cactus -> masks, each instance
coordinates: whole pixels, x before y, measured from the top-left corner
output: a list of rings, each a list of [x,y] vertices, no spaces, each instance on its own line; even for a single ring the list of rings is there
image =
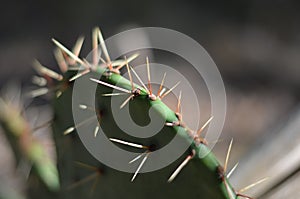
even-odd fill
[[[33,134],[34,129],[32,129],[29,123],[26,118],[22,113],[24,110],[20,108],[20,105],[14,104],[11,100],[5,99],[0,98],[0,123],[7,133],[7,137],[11,144],[16,157],[17,162],[21,162],[23,159],[33,165],[33,169],[50,191],[58,191],[59,187],[60,187],[59,183],[58,172],[56,166],[56,164],[45,149],[43,145],[40,140],[36,138]],[[39,128],[37,126],[36,130]]]
[[[232,140],[225,159],[224,168],[207,146],[207,141],[203,138],[201,133],[210,122],[212,117],[197,131],[192,131],[184,122],[180,113],[181,101],[181,93],[178,99],[177,110],[172,110],[161,100],[172,91],[175,86],[162,93],[163,79],[156,96],[151,85],[149,63],[148,57],[146,61],[148,74],[148,81],[146,85],[141,81],[137,84],[133,83],[132,76],[139,78],[134,69],[128,64],[138,56],[136,54],[121,60],[111,61],[100,30],[96,27],[93,32],[93,61],[89,62],[78,57],[83,41],[82,37],[78,39],[72,52],[53,38],[56,47],[55,56],[60,67],[62,74],[53,71],[36,62],[34,67],[41,76],[41,80],[46,80],[49,86],[48,88],[40,88],[31,93],[34,97],[45,94],[50,90],[56,94],[52,101],[54,109],[53,127],[53,137],[56,145],[57,155],[58,175],[50,176],[38,170],[37,174],[43,183],[29,190],[30,198],[42,197],[47,198],[57,197],[62,198],[84,198],[88,196],[94,198],[179,198],[187,197],[198,198],[230,199],[241,198],[251,198],[234,190],[227,177],[227,165],[232,144]],[[95,108],[85,104],[77,104],[83,111],[96,110],[98,120],[106,135],[114,144],[126,150],[131,150],[142,154],[131,162],[137,167],[134,174],[118,171],[103,164],[97,160],[90,154],[82,143],[76,131],[82,125],[90,125],[88,120],[78,125],[73,126],[72,109],[72,87],[74,80],[84,78],[92,84],[98,84]],[[133,118],[136,123],[147,124],[149,120],[148,112],[150,108],[154,110],[156,117],[160,117],[166,124],[158,135],[148,139],[140,139],[127,135],[118,128],[113,119],[111,107],[112,88],[128,95],[119,108],[130,105],[130,109],[134,110]],[[138,175],[139,171],[146,163],[152,152],[165,145],[178,133],[182,143],[192,143],[182,156],[163,169]],[[37,154],[37,158],[29,156],[32,161],[44,164],[36,166],[55,174],[56,170],[47,168],[51,163],[38,161],[44,154]],[[123,67],[127,69],[129,80],[122,76],[120,71]],[[106,59],[98,57],[98,42]],[[96,126],[95,131],[86,133],[96,137],[100,126]],[[9,132],[18,132],[18,129],[9,128]],[[60,183],[56,182],[55,176],[59,176]],[[78,69],[79,73],[74,73],[73,69]],[[21,128],[23,125],[14,124]],[[7,118],[1,118],[2,122]],[[96,78],[101,75],[100,79]]]

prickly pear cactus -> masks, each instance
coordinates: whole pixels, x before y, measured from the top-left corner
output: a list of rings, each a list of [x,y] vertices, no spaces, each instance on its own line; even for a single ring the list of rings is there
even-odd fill
[[[49,91],[54,93],[52,103],[54,110],[53,127],[53,135],[56,146],[59,183],[52,180],[51,184],[43,183],[36,187],[31,189],[29,193],[30,198],[51,198],[55,197],[62,198],[179,198],[187,197],[192,198],[224,199],[249,198],[234,190],[227,179],[227,164],[232,143],[230,143],[224,167],[219,162],[207,146],[207,141],[202,137],[201,133],[210,122],[212,117],[197,131],[191,130],[184,122],[180,113],[181,101],[181,95],[179,96],[176,110],[172,110],[163,102],[163,98],[172,92],[176,85],[172,88],[164,89],[165,75],[155,94],[151,84],[149,62],[147,58],[148,83],[143,83],[134,69],[129,63],[139,55],[135,54],[129,57],[119,60],[111,60],[107,50],[100,30],[96,27],[93,32],[93,59],[89,62],[78,57],[84,39],[79,38],[72,51],[67,49],[59,42],[53,39],[56,46],[55,55],[62,74],[57,73],[36,62],[34,67],[40,75],[39,79],[47,81],[48,88],[40,88],[32,93],[34,97],[45,94]],[[87,135],[96,139],[100,139],[98,134],[99,128],[104,129],[105,135],[116,146],[125,150],[137,152],[138,156],[127,162],[136,169],[131,173],[119,171],[109,167],[94,158],[83,144],[76,130],[83,126],[89,126],[90,130]],[[118,126],[114,120],[111,106],[116,106],[110,102],[112,97],[119,97],[124,100],[118,107],[121,112],[125,106],[130,106],[130,113],[133,119],[137,124],[146,125],[149,121],[148,113],[151,108],[156,116],[165,121],[165,125],[156,136],[144,139],[137,138],[124,133]],[[140,173],[141,169],[151,160],[152,153],[166,145],[175,135],[179,135],[181,142],[190,144],[186,151],[178,159],[162,169],[146,173]],[[72,89],[75,79],[84,79],[97,86],[96,103],[91,105],[84,102],[72,102]],[[96,113],[96,117],[87,119],[74,125],[72,113],[72,104],[77,103],[78,108],[84,113],[90,111]],[[128,71],[129,79],[124,78],[121,74],[121,69]],[[102,50],[104,57],[99,57],[98,49]],[[41,179],[45,178],[43,171],[39,171]],[[93,119],[100,125],[90,125]],[[138,79],[138,84],[133,83],[133,77]],[[34,161],[40,163],[39,159],[32,157]],[[113,89],[121,93],[112,93]],[[111,151],[107,151],[108,156]]]

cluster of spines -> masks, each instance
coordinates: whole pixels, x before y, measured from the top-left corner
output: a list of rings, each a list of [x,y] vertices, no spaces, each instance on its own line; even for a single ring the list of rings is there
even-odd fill
[[[109,55],[101,32],[99,28],[94,28],[92,35],[92,43],[93,47],[92,62],[91,63],[84,59],[80,59],[79,54],[84,40],[81,36],[77,41],[72,51],[69,50],[56,40],[52,38],[52,40],[58,48],[55,51],[55,57],[62,73],[64,73],[70,70],[76,70],[79,72],[74,76],[67,80],[71,82],[92,71],[96,72],[108,77],[115,75],[120,76],[120,71],[122,67],[126,66],[129,77],[129,81],[127,80],[131,89],[128,89],[114,85],[115,81],[111,83],[91,78],[90,80],[100,84],[122,92],[123,93],[111,93],[103,94],[103,96],[114,96],[126,94],[130,95],[126,99],[120,106],[121,109],[131,100],[141,95],[146,96],[152,101],[161,100],[175,89],[180,82],[176,83],[173,87],[167,90],[163,85],[166,77],[165,73],[163,77],[156,96],[153,92],[151,84],[150,66],[148,57],[146,58],[147,74],[148,80],[147,84],[144,83],[133,68],[128,64],[138,56],[138,54],[134,54],[128,58],[112,61]],[[193,140],[192,146],[193,150],[184,160],[171,175],[167,182],[172,182],[179,173],[190,160],[196,157],[197,149],[204,145],[207,145],[207,141],[201,137],[201,133],[209,124],[214,117],[210,117],[208,120],[198,131],[194,131],[187,127],[182,118],[181,109],[181,99],[182,95],[180,91],[177,106],[175,113],[176,119],[172,121],[167,121],[165,125],[171,127],[178,126],[184,128],[189,138]],[[224,184],[226,192],[229,198],[232,199],[239,197],[251,199],[251,197],[241,194],[241,193],[265,180],[265,179],[259,181],[244,188],[239,191],[234,191],[228,183],[227,180],[238,165],[237,163],[231,171],[226,174],[229,157],[232,145],[232,141],[231,140],[227,153],[224,166],[219,165],[216,171]],[[60,81],[65,80],[63,76],[43,66],[37,62],[35,62],[35,68],[42,77],[35,76],[34,82],[41,86],[46,86],[47,79],[51,78]],[[130,163],[134,162],[143,157],[143,158],[132,178],[131,181],[134,180],[151,152],[150,147],[125,141],[115,138],[110,138],[111,141],[137,148],[146,149],[146,151],[130,161]],[[46,94],[49,90],[47,87],[43,87],[31,92],[31,96],[35,97]],[[87,122],[88,119],[80,123],[73,127],[68,128],[64,133],[65,135],[70,133]],[[141,86],[133,83],[131,71],[135,75],[141,85]],[[59,87],[55,87],[56,96],[58,97],[62,94],[63,89]],[[105,58],[100,57],[98,51],[99,43]],[[78,105],[82,109],[94,109],[83,104]],[[101,173],[98,168],[88,167],[93,170],[96,170],[97,176]],[[96,136],[100,126],[95,126],[94,136]],[[101,117],[99,113],[98,117]]]

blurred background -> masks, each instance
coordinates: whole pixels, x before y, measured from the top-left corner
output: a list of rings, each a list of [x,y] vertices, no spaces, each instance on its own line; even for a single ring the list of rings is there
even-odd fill
[[[42,63],[57,71],[57,67],[52,53],[54,45],[50,42],[52,37],[57,38],[69,47],[73,45],[79,35],[83,35],[87,38],[83,47],[82,55],[86,55],[90,51],[91,41],[91,29],[96,26],[100,26],[106,38],[129,28],[152,26],[168,28],[181,32],[193,38],[205,48],[214,60],[223,78],[226,90],[228,103],[227,117],[221,141],[214,149],[221,162],[224,158],[224,153],[231,137],[235,139],[231,158],[230,167],[240,160],[240,165],[233,177],[233,183],[240,188],[271,174],[269,182],[253,191],[255,195],[273,198],[281,198],[288,195],[283,194],[298,192],[291,186],[299,183],[299,171],[300,165],[298,149],[300,125],[298,121],[300,117],[299,111],[300,87],[300,3],[296,1],[285,1],[281,0],[269,1],[254,0],[245,2],[236,0],[224,1],[180,1],[176,0],[156,1],[118,1],[114,0],[106,1],[97,0],[87,1],[39,1],[35,0],[21,1],[12,0],[2,3],[0,10],[0,86],[3,90],[10,82],[18,82],[27,89],[31,84],[31,78],[34,73],[32,69],[32,61],[36,58]],[[0,173],[1,184],[9,172],[9,152],[4,136],[0,135],[0,158],[7,161],[1,161],[0,165],[2,169]],[[281,159],[293,165],[279,164]],[[282,189],[293,189],[283,193]],[[275,164],[276,168],[272,169]]]

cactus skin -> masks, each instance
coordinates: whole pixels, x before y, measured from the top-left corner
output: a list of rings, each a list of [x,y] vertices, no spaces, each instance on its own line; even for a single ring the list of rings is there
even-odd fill
[[[110,106],[110,98],[101,96],[104,93],[109,93],[113,90],[102,85],[98,85],[97,102],[96,107],[104,114],[101,114],[101,126],[108,137],[116,137],[120,139],[147,145],[154,143],[158,146],[163,146],[171,140],[177,132],[181,137],[183,142],[187,142],[192,143],[182,156],[168,166],[160,170],[154,172],[139,174],[133,182],[129,182],[133,175],[130,173],[125,173],[108,167],[97,160],[89,153],[75,132],[65,136],[62,132],[73,124],[72,111],[72,83],[68,80],[75,74],[69,71],[63,74],[63,80],[53,88],[60,88],[63,92],[59,98],[53,98],[52,104],[54,108],[53,129],[53,135],[57,151],[57,161],[59,174],[60,188],[56,193],[46,191],[50,188],[39,184],[29,189],[29,198],[54,198],[141,198],[145,199],[150,198],[182,198],[187,197],[191,198],[224,199],[234,199],[239,198],[228,181],[222,167],[212,152],[210,152],[205,143],[193,139],[190,135],[188,129],[182,126],[165,127],[156,135],[148,140],[143,140],[129,136],[120,130],[114,122]],[[179,120],[174,111],[173,111],[159,99],[153,100],[148,97],[147,91],[139,86],[141,89],[141,94],[130,101],[130,110],[134,110],[133,119],[138,123],[144,123],[149,120],[148,115],[148,108],[153,107],[159,117],[161,117],[167,122],[175,122]],[[131,85],[129,80],[114,72],[108,71],[108,68],[98,65],[92,67],[92,71],[87,76],[91,75],[102,76],[101,80],[111,84],[117,84],[121,87],[126,89],[131,90]],[[192,151],[196,152],[194,156],[176,178],[173,182],[169,183],[167,181],[170,176],[176,169]],[[79,162],[90,165],[88,169],[81,165],[75,163]],[[156,108],[155,104],[159,104],[161,108]],[[137,168],[139,163],[135,163]],[[203,154],[208,154],[204,157],[203,158]]]
[[[130,182],[132,174],[120,172],[101,164],[90,155],[82,144],[77,134],[63,136],[62,132],[72,124],[71,107],[71,91],[67,90],[60,98],[54,101],[54,106],[56,115],[53,126],[58,155],[58,162],[62,187],[62,198],[86,197],[87,192],[91,192],[91,198],[179,198],[187,197],[196,198],[232,199],[237,197],[226,178],[227,187],[221,177],[225,175],[222,172],[222,167],[212,152],[209,151],[205,144],[194,142],[185,128],[180,126],[168,127],[163,128],[158,138],[152,138],[155,143],[162,146],[168,142],[173,137],[175,133],[180,133],[183,142],[188,141],[192,143],[188,150],[177,160],[170,165],[158,171],[138,175],[134,182]],[[104,112],[101,118],[101,126],[108,137],[114,137],[132,142],[142,143],[140,139],[135,138],[128,136],[119,129],[115,125],[110,108],[110,97],[100,97],[104,93],[109,93],[113,90],[98,84],[98,106],[101,110],[104,106]],[[173,111],[159,99],[155,100],[149,99],[146,90],[138,86],[141,90],[141,94],[130,101],[130,109],[139,110],[143,107],[153,106],[156,112],[167,122],[179,121],[174,111]],[[131,85],[129,80],[116,73],[110,73],[106,76],[108,69],[98,66],[91,72],[102,75],[101,80],[111,84],[117,84],[121,87],[126,89],[131,90]],[[93,184],[93,181],[83,183],[71,189],[68,188],[81,179],[86,179],[87,176],[91,176],[96,173],[75,165],[74,161],[79,161],[99,168],[97,184]],[[167,180],[180,163],[190,154],[192,150],[197,151],[194,157],[181,172],[172,183],[168,183]],[[146,116],[149,112],[133,111],[136,118],[140,120],[148,120]],[[159,108],[155,108],[154,104],[160,104]],[[145,143],[151,143],[152,141],[148,141]],[[203,158],[203,154],[208,154]],[[231,196],[227,194],[230,192]]]
[[[55,102],[56,112],[58,114],[54,123],[55,139],[58,146],[58,162],[60,175],[61,179],[62,189],[68,189],[69,186],[76,182],[75,180],[83,179],[94,173],[78,166],[73,162],[78,161],[94,166],[98,166],[103,172],[100,176],[96,187],[91,195],[91,198],[182,198],[188,196],[192,198],[228,198],[224,192],[223,183],[219,178],[216,167],[220,166],[214,155],[210,152],[206,157],[201,159],[196,157],[192,159],[172,183],[168,183],[167,181],[171,174],[178,166],[190,153],[191,148],[185,152],[180,158],[170,165],[158,171],[138,175],[134,182],[129,182],[133,174],[120,172],[101,164],[90,155],[82,144],[76,133],[68,136],[63,136],[62,133],[69,125],[63,125],[60,121],[64,120],[68,116],[64,112],[72,111],[70,106],[62,111],[60,107],[65,106],[64,99],[67,96],[60,96],[63,97]],[[91,191],[94,181],[85,183],[70,190],[62,191],[63,198],[84,197]],[[106,132],[108,137],[116,137],[117,134],[119,139],[129,140],[122,131],[118,130],[111,122],[111,113],[107,109],[102,120],[104,128],[110,129],[110,132]],[[176,131],[169,127],[164,127],[162,131],[165,134],[162,139],[169,140]],[[204,148],[200,150],[198,156],[201,156],[201,151],[208,150],[205,145],[200,145]],[[109,101],[111,99],[105,98],[100,106],[106,104],[105,100]],[[141,141],[130,138],[132,142],[139,142]],[[98,90],[108,90],[103,87]],[[105,123],[110,125],[106,127]]]

